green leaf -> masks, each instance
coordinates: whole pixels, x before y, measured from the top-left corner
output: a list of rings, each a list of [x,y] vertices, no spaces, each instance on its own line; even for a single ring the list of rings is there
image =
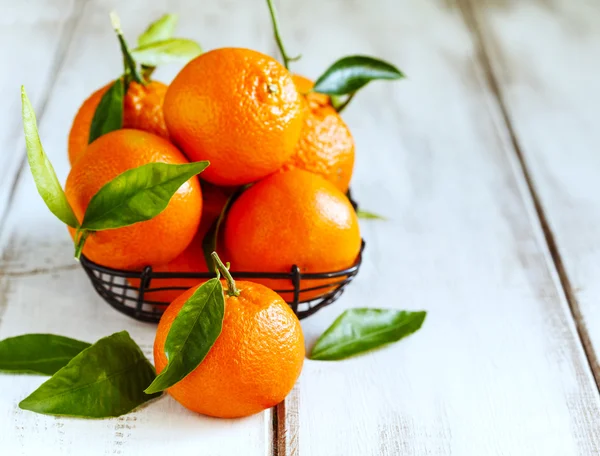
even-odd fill
[[[139,63],[146,66],[155,67],[164,64],[175,62],[181,62],[186,63],[201,54],[202,50],[199,44],[189,39],[173,38],[151,43],[132,50],[131,53],[134,59]]]
[[[137,43],[139,47],[147,45],[154,42],[161,41],[171,38],[175,30],[178,20],[178,15],[174,14],[164,14],[161,18],[150,24],[146,30],[138,38]]]
[[[312,91],[330,95],[349,95],[355,92],[371,81],[376,80],[395,80],[404,78],[404,74],[394,66],[386,62],[371,57],[358,55],[345,57],[337,61],[325,71],[325,73],[317,79]]]
[[[217,249],[217,245],[221,226],[224,220],[226,215],[234,200],[238,197],[241,192],[235,192],[229,196],[219,216],[206,233],[202,241],[202,248],[208,270],[213,272],[215,269],[215,265],[211,255]]]
[[[310,358],[314,360],[340,360],[378,347],[401,339],[417,331],[425,320],[426,312],[422,311],[412,312],[389,309],[356,308],[347,310],[341,314],[329,328],[319,338],[312,350]]]
[[[93,231],[118,228],[151,219],[163,211],[167,206],[171,198],[185,182],[201,172],[209,165],[208,160],[186,164],[150,163],[124,172],[103,186],[92,198],[86,210],[81,228]]]
[[[99,137],[109,132],[121,129],[123,125],[124,99],[125,89],[123,79],[120,78],[115,81],[103,95],[95,111],[90,127],[88,144],[92,142]]]
[[[89,347],[89,343],[61,336],[49,334],[28,334],[0,340],[0,371],[20,373],[27,373],[47,375],[52,375],[67,364],[70,360],[83,350]]]
[[[153,367],[126,331],[122,331],[101,339],[80,353],[29,396],[20,402],[19,408],[43,414],[91,418],[117,417],[129,412],[149,400],[159,395],[147,395],[142,391],[152,382],[156,375]]]
[[[119,42],[123,58],[124,68],[124,72],[127,78],[127,84],[125,84],[125,93],[128,88],[128,81],[131,79],[136,82],[142,84],[143,82],[136,63],[131,54],[131,52],[125,39],[121,29],[120,20],[116,13],[114,11],[110,13],[110,20]]]
[[[371,212],[358,209],[356,212],[357,216],[362,219],[372,219],[383,220],[387,220],[387,218],[378,214]]]
[[[77,228],[79,224],[59,182],[53,167],[46,155],[42,146],[38,131],[35,113],[23,86],[21,87],[22,113],[23,124],[27,153],[27,157],[31,172],[38,191],[49,210],[60,220],[64,223],[73,228]]]
[[[164,370],[159,374],[151,385],[146,390],[147,394],[157,392],[170,387],[182,380],[195,369],[204,359],[220,334],[222,329],[225,307],[223,288],[219,278],[214,278],[201,285],[185,303],[174,320],[166,339],[164,348],[168,363]]]

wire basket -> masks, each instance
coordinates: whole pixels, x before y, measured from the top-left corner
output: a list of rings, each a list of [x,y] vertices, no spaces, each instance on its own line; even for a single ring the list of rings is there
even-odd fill
[[[98,265],[82,255],[80,262],[96,291],[107,303],[120,312],[140,321],[151,322],[158,322],[162,314],[169,302],[146,299],[147,295],[152,292],[174,290],[186,291],[186,287],[175,286],[171,287],[152,287],[152,279],[209,279],[215,277],[215,273],[194,273],[156,272],[149,266],[140,271],[130,271],[114,269]],[[302,273],[298,265],[293,265],[289,273],[245,272],[231,272],[234,280],[271,279],[285,279],[291,281],[293,288],[274,290],[279,293],[288,293],[293,295],[293,300],[287,302],[300,319],[307,317],[338,299],[344,291],[346,286],[354,279],[360,268],[365,244],[363,240],[360,252],[353,266],[343,270],[319,273]],[[327,291],[316,299],[302,300],[301,293],[325,289]],[[139,281],[139,286],[132,286],[129,281]],[[310,279],[312,286],[302,287]],[[314,282],[323,282],[315,286]]]

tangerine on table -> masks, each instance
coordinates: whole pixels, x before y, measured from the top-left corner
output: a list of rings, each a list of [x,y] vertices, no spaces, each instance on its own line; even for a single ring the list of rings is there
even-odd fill
[[[304,115],[303,102],[288,71],[273,58],[253,50],[233,48],[221,48],[203,54],[188,63],[175,78],[168,88],[163,105],[165,119],[171,138],[192,161],[209,160],[211,165],[203,174],[202,178],[215,184],[227,186],[242,185],[256,181],[276,171],[290,158],[299,139]]]
[[[133,81],[129,85],[127,93],[124,99],[123,128],[131,128],[146,131],[168,139],[168,133],[163,116],[162,105],[168,87],[164,84],[155,80],[143,85]],[[72,165],[88,146],[88,142],[92,120],[101,98],[113,82],[97,90],[88,98],[81,105],[73,121],[69,135],[68,144],[68,153],[70,162]]]
[[[83,249],[83,254],[92,261],[107,267],[135,270],[150,264],[166,264],[179,255],[189,245],[199,226],[202,208],[202,196],[198,178],[194,176],[180,187],[171,199],[168,205],[159,215],[152,219],[121,228],[94,232],[88,238]],[[151,163],[184,164],[188,162],[181,152],[167,140],[153,134],[137,130],[123,129],[104,134],[92,143],[73,165],[66,182],[65,193],[77,219],[81,222],[87,206],[94,195],[102,186],[127,170]],[[74,230],[70,229],[71,235],[74,236]]]
[[[252,415],[275,405],[282,401],[292,389],[301,371],[305,355],[304,340],[299,320],[288,305],[273,291],[259,284],[239,280],[236,284],[240,296],[231,296],[225,293],[225,310],[222,331],[205,358],[198,367],[182,380],[167,390],[170,395],[188,409],[207,415],[224,418],[232,418]],[[154,346],[154,358],[157,374],[166,367],[168,361],[164,351],[164,347],[170,327],[187,299],[196,291],[197,287],[187,291],[175,300],[165,311],[158,325]],[[228,292],[229,286],[224,282],[224,287]]]
[[[341,117],[332,106],[330,99],[327,95],[310,92],[314,84],[309,79],[294,74],[293,78],[299,92],[304,95],[307,111],[300,137],[293,154],[283,166],[284,170],[296,168],[302,169],[319,174],[331,182],[343,192],[347,192],[352,175],[355,157],[355,147],[353,138],[347,126]]]
[[[226,219],[224,230],[224,248],[234,270],[254,272],[280,272],[289,273],[294,264],[298,265],[302,273],[314,273],[331,272],[346,269],[354,264],[360,252],[361,240],[357,216],[347,197],[330,182],[315,174],[298,169],[272,174],[248,189],[233,203]],[[276,291],[293,289],[290,279],[254,279]],[[343,278],[302,280],[302,289],[317,287],[340,280]],[[300,292],[300,300],[310,300],[332,290],[332,286],[322,289]],[[294,298],[292,292],[279,292],[287,302]]]

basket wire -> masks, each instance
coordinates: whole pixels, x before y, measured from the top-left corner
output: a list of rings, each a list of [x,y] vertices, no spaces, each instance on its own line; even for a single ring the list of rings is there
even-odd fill
[[[215,273],[201,273],[155,272],[149,265],[141,271],[119,270],[102,266],[93,262],[82,255],[80,261],[95,290],[107,303],[120,312],[140,321],[151,322],[158,322],[168,302],[147,299],[146,295],[151,292],[173,290],[185,291],[187,287],[175,286],[152,287],[152,279],[209,279],[215,277]],[[230,272],[235,280],[270,279],[282,279],[291,281],[292,288],[273,290],[279,293],[292,293],[293,299],[287,302],[300,319],[310,316],[320,309],[332,303],[340,297],[348,284],[352,281],[359,271],[362,261],[362,255],[365,245],[363,240],[357,260],[351,267],[338,271],[318,273],[303,273],[297,265],[293,265],[289,273],[255,272]],[[308,291],[325,290],[324,294],[315,299],[301,300],[301,294]],[[303,288],[303,283],[308,280],[312,282],[323,280],[323,284]],[[128,279],[138,279],[140,284],[138,288],[131,285]]]

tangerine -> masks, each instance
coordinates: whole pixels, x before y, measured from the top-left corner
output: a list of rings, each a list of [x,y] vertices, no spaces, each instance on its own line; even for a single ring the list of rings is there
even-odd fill
[[[315,174],[299,169],[294,169],[269,176],[246,190],[232,205],[225,222],[224,233],[224,245],[228,258],[238,271],[261,272],[290,272],[293,265],[297,265],[302,273],[319,273],[343,270],[353,265],[360,253],[361,239],[357,216],[347,197],[330,182]],[[331,286],[323,286],[344,279],[335,278],[331,279],[303,279],[301,285],[302,289],[317,287],[322,288],[300,292],[300,300],[304,301],[316,298],[332,290]],[[293,289],[291,279],[255,279],[260,283],[279,292],[286,301],[292,301],[293,295],[289,290]]]
[[[202,208],[202,195],[198,179],[195,175],[180,187],[171,199],[167,207],[158,215],[152,219],[121,228],[94,232],[89,236],[83,249],[83,254],[92,261],[108,267],[135,270],[150,264],[166,264],[179,255],[189,245],[199,226]],[[77,219],[81,222],[89,202],[102,186],[125,171],[150,163],[184,164],[188,162],[182,153],[167,140],[156,135],[138,130],[122,129],[105,134],[92,143],[74,164],[68,176],[65,188],[65,193]],[[76,232],[70,228],[71,236]]]
[[[239,292],[238,296],[229,294],[230,287],[223,281],[225,292],[225,310],[222,331],[207,355],[197,368],[182,380],[166,390],[172,397],[187,408],[198,413],[223,418],[243,417],[257,413],[281,402],[291,390],[300,374],[305,356],[304,340],[299,320],[288,305],[273,291],[257,283],[241,281],[236,282],[235,287]],[[196,291],[197,287],[187,291],[177,298],[165,311],[158,325],[154,346],[154,357],[157,373],[161,372],[168,363],[164,348],[168,333],[174,320],[187,299]]]
[[[171,138],[192,161],[209,160],[212,164],[203,174],[202,178],[217,185],[232,186],[252,183],[276,171],[290,158],[299,139],[304,115],[303,102],[288,71],[273,58],[253,50],[234,48],[221,48],[203,54],[188,63],[175,78],[168,88],[163,105],[165,119]]]
[[[168,132],[163,118],[162,105],[168,87],[164,84],[155,80],[143,85],[133,81],[129,85],[127,93],[124,99],[123,128],[138,129],[152,133],[168,139]],[[97,107],[102,97],[112,83],[110,83],[94,92],[80,107],[73,121],[69,135],[68,144],[69,163],[73,164],[88,146],[90,127]]]

